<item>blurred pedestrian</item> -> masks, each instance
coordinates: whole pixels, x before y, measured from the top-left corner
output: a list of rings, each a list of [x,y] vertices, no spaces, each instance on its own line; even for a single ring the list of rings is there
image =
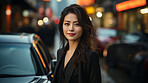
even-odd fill
[[[35,29],[32,27],[30,23],[32,22],[28,19],[26,18],[24,18],[22,22],[21,20],[18,24],[19,27],[18,32],[23,33],[21,32],[28,33],[35,33]]]
[[[62,44],[61,42],[62,48],[57,51],[57,61],[56,66],[54,72],[54,76],[52,82],[53,83],[101,83],[101,75],[100,70],[99,59],[98,54],[94,51],[96,51],[96,48],[94,43],[95,37],[95,31],[91,22],[85,10],[80,6],[76,4],[72,4],[64,9],[61,14],[61,16],[59,24],[59,29],[62,42]]]
[[[52,55],[54,59],[53,51],[54,45],[54,40],[56,29],[53,23],[50,23],[50,24],[40,27],[39,32],[38,30],[37,35],[41,36],[39,37],[41,38],[48,49],[48,50]]]

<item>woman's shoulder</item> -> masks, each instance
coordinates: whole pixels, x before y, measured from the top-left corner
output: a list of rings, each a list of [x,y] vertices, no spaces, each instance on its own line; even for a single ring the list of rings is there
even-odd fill
[[[62,52],[62,48],[59,48],[57,51],[57,53],[61,53]]]
[[[97,52],[90,50],[88,52],[87,59],[91,60],[95,59],[99,59],[99,56]]]
[[[98,53],[94,51],[90,50],[88,52],[88,56],[98,56]]]
[[[61,55],[63,51],[61,47],[60,49],[57,50],[57,58],[58,60]]]

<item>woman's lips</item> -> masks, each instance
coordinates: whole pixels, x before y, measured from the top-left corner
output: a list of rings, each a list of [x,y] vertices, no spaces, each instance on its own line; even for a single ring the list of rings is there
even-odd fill
[[[72,33],[68,33],[69,36],[74,36],[76,34]]]

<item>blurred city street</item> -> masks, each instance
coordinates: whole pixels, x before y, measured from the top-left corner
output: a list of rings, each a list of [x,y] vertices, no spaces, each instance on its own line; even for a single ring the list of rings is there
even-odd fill
[[[110,68],[106,65],[105,60],[104,58],[100,58],[100,63],[102,71],[101,70],[102,76],[102,83],[133,83],[131,82],[131,78],[132,77],[128,76],[128,74],[121,69],[117,68]]]

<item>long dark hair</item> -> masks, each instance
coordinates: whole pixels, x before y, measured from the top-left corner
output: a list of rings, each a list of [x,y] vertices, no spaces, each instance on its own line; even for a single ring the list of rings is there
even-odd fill
[[[96,37],[95,33],[95,29],[94,29],[92,24],[89,18],[89,17],[86,12],[84,8],[76,4],[73,4],[69,6],[64,9],[61,14],[59,25],[59,29],[61,40],[62,40],[61,43],[63,51],[63,53],[66,53],[67,49],[64,47],[69,45],[65,45],[69,42],[68,41],[64,35],[63,30],[63,23],[64,19],[67,14],[72,13],[76,14],[76,15],[78,19],[78,21],[80,25],[83,29],[83,33],[81,38],[79,44],[75,53],[76,57],[74,60],[74,63],[80,63],[82,61],[86,62],[85,61],[85,57],[87,54],[88,50],[90,50],[95,51],[96,49],[95,44],[94,46],[95,35]]]

